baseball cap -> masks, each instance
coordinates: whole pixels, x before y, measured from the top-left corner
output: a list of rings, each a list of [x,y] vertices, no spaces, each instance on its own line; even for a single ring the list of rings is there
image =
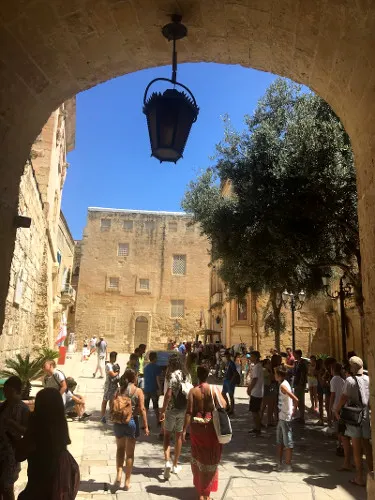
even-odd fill
[[[363,363],[362,359],[357,356],[353,356],[349,359],[349,363],[351,367],[354,374],[363,374]]]

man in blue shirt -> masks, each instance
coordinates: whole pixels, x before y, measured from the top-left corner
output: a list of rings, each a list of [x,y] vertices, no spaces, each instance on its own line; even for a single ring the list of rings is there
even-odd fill
[[[158,407],[159,396],[162,392],[160,376],[162,372],[162,368],[156,364],[157,358],[157,352],[150,352],[149,359],[150,363],[144,368],[144,393],[145,399],[144,403],[147,412],[149,408],[150,400],[152,400],[153,406],[154,411],[156,416],[157,422],[159,422],[159,405]]]
[[[225,351],[226,365],[226,369],[224,377],[223,385],[222,394],[227,403],[227,410],[228,414],[233,414],[235,402],[234,397],[235,388],[237,383],[239,383],[238,380],[239,375],[236,366],[234,362],[231,358],[231,355],[229,351]]]
[[[186,346],[184,342],[182,342],[179,347],[178,349],[180,353],[180,354],[184,356],[186,353]]]

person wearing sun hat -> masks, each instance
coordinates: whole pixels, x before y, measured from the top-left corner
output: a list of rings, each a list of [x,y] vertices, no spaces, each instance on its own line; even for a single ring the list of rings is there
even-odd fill
[[[366,482],[364,478],[362,459],[362,447],[364,448],[367,466],[369,472],[373,472],[373,464],[372,447],[370,442],[371,434],[369,411],[369,377],[363,373],[363,360],[357,356],[352,356],[349,360],[350,370],[352,376],[348,377],[345,382],[342,395],[336,409],[336,417],[339,418],[341,408],[346,405],[349,406],[363,406],[364,410],[363,418],[359,426],[354,426],[346,423],[346,428],[345,435],[352,439],[353,455],[355,464],[356,472],[355,478],[349,481],[353,484],[360,486],[366,486]]]

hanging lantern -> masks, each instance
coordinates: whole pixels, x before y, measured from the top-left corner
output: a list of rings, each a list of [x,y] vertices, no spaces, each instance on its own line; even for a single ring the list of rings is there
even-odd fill
[[[199,110],[192,92],[184,85],[176,81],[177,71],[177,64],[176,41],[186,36],[187,32],[186,28],[181,22],[181,16],[172,16],[173,22],[163,27],[162,33],[169,40],[173,40],[172,79],[160,78],[152,80],[145,90],[143,111],[146,116],[148,127],[151,146],[151,155],[161,161],[159,162],[167,161],[175,163],[182,157],[191,128],[192,124],[197,120]],[[147,100],[147,95],[150,88],[156,81],[166,81],[172,83],[174,88],[167,89],[164,93],[154,92]],[[176,86],[184,90],[176,90]]]

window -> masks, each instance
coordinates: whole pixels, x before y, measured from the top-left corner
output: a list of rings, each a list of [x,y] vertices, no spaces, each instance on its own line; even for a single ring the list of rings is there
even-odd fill
[[[173,255],[173,261],[172,274],[177,275],[185,275],[186,273],[186,255]]]
[[[177,222],[169,222],[168,226],[169,232],[177,232]]]
[[[129,244],[127,243],[119,243],[118,246],[118,256],[121,257],[125,257],[129,255]]]
[[[140,279],[139,282],[139,288],[142,290],[149,290],[149,279]]]
[[[238,302],[238,308],[237,315],[238,321],[246,321],[247,319],[247,301],[246,299],[242,299],[244,300]]]
[[[147,231],[151,231],[155,229],[155,221],[146,221],[144,225],[144,226]]]
[[[172,300],[171,303],[171,318],[183,318],[184,316],[184,300]]]
[[[132,232],[133,230],[133,221],[127,220],[123,222],[123,229],[128,232]]]
[[[105,330],[106,335],[115,334],[116,324],[116,317],[112,316],[107,316],[106,319]]]
[[[101,223],[100,225],[101,231],[109,231],[111,227],[111,220],[109,219],[101,219]]]
[[[119,288],[119,278],[117,277],[110,277],[108,283],[108,289],[113,290],[118,290]]]

